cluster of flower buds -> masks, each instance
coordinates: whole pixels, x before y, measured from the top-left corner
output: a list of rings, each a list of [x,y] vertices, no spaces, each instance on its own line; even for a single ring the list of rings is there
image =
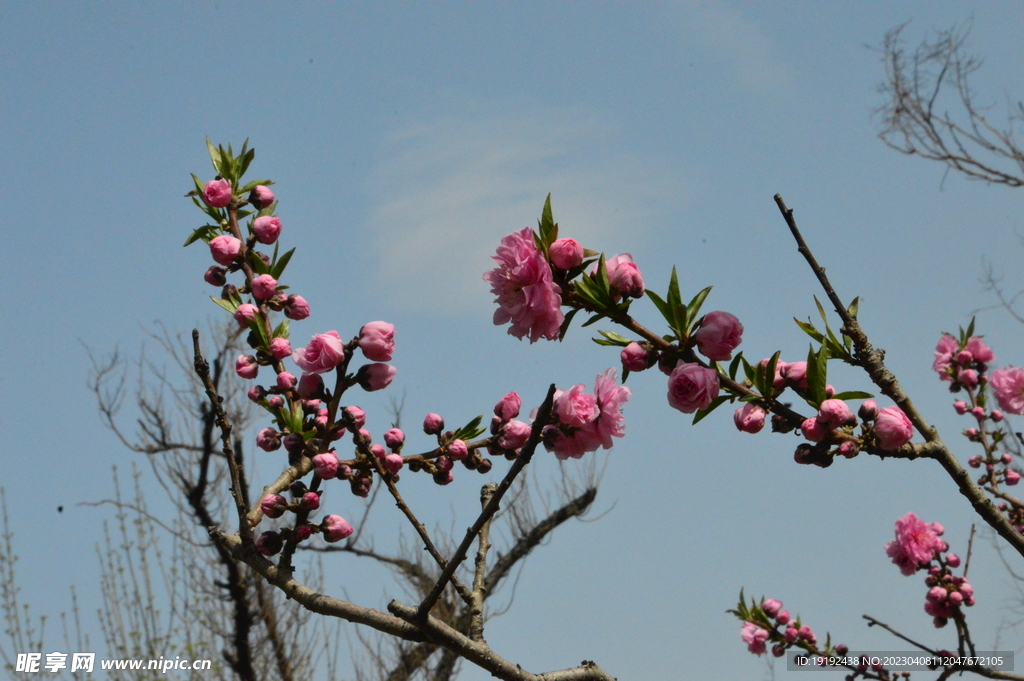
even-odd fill
[[[521,407],[521,399],[517,393],[511,392],[506,395],[495,405],[490,426],[491,441],[488,447],[488,452],[493,456],[503,456],[508,460],[514,460],[528,440],[532,432],[530,424],[514,419],[519,415]]]
[[[895,539],[885,545],[885,551],[895,565],[899,566],[902,574],[911,575],[922,570],[928,571],[924,582],[928,588],[924,609],[931,616],[936,627],[945,627],[949,618],[956,616],[961,606],[971,606],[975,603],[973,587],[962,577],[952,575],[951,570],[960,566],[961,560],[956,554],[948,553],[949,545],[941,539],[944,529],[940,523],[925,523],[911,512],[896,521]]]
[[[747,609],[741,600],[741,608],[746,616],[740,632],[742,640],[747,644],[749,652],[759,655],[766,653],[768,644],[772,644],[772,654],[776,657],[784,656],[787,649],[796,645],[807,651],[814,651],[817,643],[817,638],[810,627],[800,623],[799,618],[793,620],[789,612],[782,609],[783,605],[781,601],[774,599],[762,600],[760,605]]]
[[[806,419],[801,425],[801,434],[812,444],[803,444],[797,447],[794,458],[797,463],[818,465],[826,468],[837,454],[850,459],[858,455],[863,447],[871,445],[885,451],[896,451],[912,439],[914,430],[912,422],[900,408],[895,406],[880,409],[873,399],[864,400],[855,416],[845,401],[830,397],[821,403],[816,416]],[[854,429],[858,422],[858,415],[862,426],[860,434],[855,434]],[[835,395],[835,389],[831,386],[826,386],[826,395]]]

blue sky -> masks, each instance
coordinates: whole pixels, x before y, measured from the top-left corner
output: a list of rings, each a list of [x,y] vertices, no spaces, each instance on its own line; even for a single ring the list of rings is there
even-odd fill
[[[87,389],[88,348],[135,356],[155,321],[182,332],[218,317],[202,275],[210,259],[201,247],[180,248],[202,216],[181,196],[191,188],[189,172],[213,178],[203,140],[256,146],[252,175],[275,178],[284,243],[298,247],[286,282],[308,299],[315,315],[293,330],[298,340],[331,328],[350,336],[369,320],[384,319],[398,326],[395,393],[406,390],[409,422],[435,410],[453,423],[486,411],[510,389],[535,406],[549,384],[587,383],[619,359],[576,327],[563,343],[522,344],[491,323],[492,302],[481,276],[502,235],[535,223],[548,191],[563,234],[609,254],[630,251],[653,289],[663,292],[674,263],[686,296],[714,284],[706,309],[728,310],[744,322],[746,355],[798,359],[807,340],[790,320],[814,314],[814,281],[789,239],[771,196],[781,191],[842,297],[861,296],[861,321],[928,418],[968,457],[948,395],[929,369],[935,340],[995,301],[978,280],[989,261],[1012,291],[1022,286],[1018,193],[943,174],[943,167],[891,152],[877,138],[882,68],[876,48],[887,30],[908,21],[908,41],[973,18],[968,47],[986,60],[973,85],[995,114],[1022,95],[1020,30],[1024,7],[1014,3],[464,3],[430,4],[54,3],[0,2],[0,228],[5,240],[0,317],[3,323],[0,482],[6,489],[24,597],[38,615],[65,611],[74,584],[87,614],[99,607],[95,547],[108,511],[75,505],[111,496],[110,467],[134,460],[102,426]],[[619,678],[761,678],[765,663],[746,653],[730,615],[740,588],[778,598],[813,626],[856,648],[899,651],[896,641],[862,625],[864,612],[938,645],[952,645],[953,633],[933,630],[922,610],[924,585],[900,575],[881,552],[896,518],[909,511],[945,524],[951,544],[962,552],[972,521],[970,510],[936,465],[857,458],[820,471],[792,464],[793,438],[737,434],[725,409],[696,426],[665,403],[665,378],[656,372],[631,376],[626,437],[612,451],[596,509],[610,511],[597,522],[569,524],[528,560],[509,612],[489,624],[488,639],[498,652],[538,673],[593,659]],[[983,647],[996,642],[1010,581],[983,540],[971,573],[977,592],[974,637]],[[425,516],[445,526],[467,523],[479,480],[464,475],[442,491],[408,480]],[[1002,363],[1024,364],[1019,326],[998,310],[979,312],[979,325]],[[327,591],[363,594],[360,603],[381,608],[396,591],[387,577],[370,585],[349,583],[341,561],[326,577]],[[387,393],[365,397],[372,430],[386,424]],[[535,465],[542,480],[559,474],[554,457],[540,456]],[[843,389],[868,389],[860,376],[839,373]],[[357,500],[336,496],[342,515],[357,515]],[[397,519],[381,528],[381,543],[396,537]],[[638,317],[655,325],[652,306],[637,305]],[[462,678],[477,681],[487,675],[467,668]]]

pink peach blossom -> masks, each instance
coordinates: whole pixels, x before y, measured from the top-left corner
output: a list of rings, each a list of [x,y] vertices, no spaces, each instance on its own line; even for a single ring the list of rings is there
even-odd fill
[[[643,297],[645,290],[644,281],[640,271],[629,253],[622,253],[606,261],[607,272],[611,288],[616,292],[622,295],[635,298]]]
[[[298,321],[310,317],[310,307],[303,297],[299,295],[293,294],[288,296],[284,313],[287,318]]]
[[[920,568],[927,565],[941,552],[943,543],[940,539],[934,524],[922,522],[914,513],[909,513],[896,521],[896,539],[885,545],[885,551],[895,565],[899,566],[902,574],[911,575]]]
[[[934,355],[935,359],[932,366],[933,370],[938,372],[941,380],[948,381],[952,379],[949,370],[951,365],[952,357],[958,350],[958,342],[954,337],[948,334],[944,334],[940,339],[935,349]]]
[[[983,342],[979,336],[973,336],[968,339],[965,349],[971,353],[974,361],[987,364],[991,362],[995,359],[993,351]]]
[[[688,414],[706,408],[718,395],[720,388],[719,378],[716,370],[704,368],[697,364],[680,362],[671,373],[668,385],[668,400],[671,407]]]
[[[536,247],[532,230],[526,228],[503,237],[494,259],[500,266],[484,274],[483,278],[491,284],[491,290],[499,307],[495,312],[493,320],[496,326],[511,322],[509,334],[521,339],[529,333],[531,344],[541,338],[556,340],[564,317],[561,311],[561,288],[553,282],[550,267],[542,252]]]
[[[584,249],[576,240],[569,238],[564,238],[554,241],[549,247],[549,254],[552,265],[557,268],[563,270],[569,270],[580,265],[584,258]]]
[[[222,179],[216,179],[206,184],[203,191],[203,200],[210,206],[216,208],[222,208],[226,207],[230,204],[233,197],[231,184],[228,180]]]
[[[258,211],[271,205],[275,199],[273,192],[266,186],[262,185],[257,185],[250,193],[248,200]]]
[[[596,397],[592,395],[584,393],[585,388],[584,384],[578,384],[566,391],[558,391],[554,399],[553,410],[559,422],[569,427],[578,428],[583,426],[596,418],[599,413]]]
[[[903,411],[899,407],[893,406],[880,410],[874,422],[874,432],[880,448],[884,450],[891,451],[898,449],[909,442],[913,435],[913,424]]]
[[[268,300],[274,296],[278,284],[277,280],[268,274],[262,274],[253,278],[250,284],[251,291],[258,300]]]
[[[503,425],[498,442],[502,448],[512,450],[520,449],[525,445],[531,434],[532,429],[529,424],[516,420],[511,420]]]
[[[253,231],[260,243],[269,245],[276,242],[282,230],[282,226],[278,217],[270,216],[262,216],[256,218],[253,224]]]
[[[321,531],[324,537],[327,542],[336,542],[346,538],[352,534],[354,530],[351,526],[343,517],[336,515],[327,515],[323,520],[321,524]]]
[[[742,342],[743,326],[735,316],[727,312],[715,311],[706,314],[700,327],[693,336],[699,352],[712,361],[724,361],[732,358],[732,352]]]
[[[756,625],[750,622],[744,622],[741,631],[741,637],[745,643],[747,643],[749,652],[756,654],[760,656],[766,652],[766,643],[769,638],[769,632],[763,628]]]
[[[290,342],[287,338],[276,338],[270,343],[269,348],[270,354],[279,360],[284,359],[292,354],[292,350]]]
[[[503,422],[508,421],[518,416],[521,408],[521,397],[514,391],[505,395],[494,407],[494,414]]]
[[[366,358],[376,362],[386,362],[391,360],[394,349],[394,338],[395,328],[392,324],[381,321],[374,321],[363,326],[360,331],[359,346]]]
[[[257,376],[259,367],[254,356],[242,354],[237,357],[236,364],[236,372],[241,378],[248,379],[253,379]]]
[[[381,390],[387,387],[392,381],[398,370],[392,365],[381,363],[373,363],[375,364],[364,365],[360,368],[357,374],[357,379],[361,387],[368,392]]]
[[[734,423],[739,431],[751,433],[756,433],[763,429],[765,423],[766,413],[763,408],[751,403],[746,403],[734,413]]]
[[[216,237],[210,240],[209,245],[213,259],[220,265],[224,266],[228,266],[232,264],[240,252],[242,244],[240,240],[233,236],[224,234]]]
[[[1003,411],[1013,414],[1024,414],[1024,369],[1011,366],[1007,366],[997,370],[991,374],[989,381],[999,405]]]
[[[322,334],[316,334],[305,347],[294,350],[292,354],[293,361],[306,372],[317,374],[323,373],[332,369],[341,364],[345,357],[344,346],[337,331],[332,330]]]

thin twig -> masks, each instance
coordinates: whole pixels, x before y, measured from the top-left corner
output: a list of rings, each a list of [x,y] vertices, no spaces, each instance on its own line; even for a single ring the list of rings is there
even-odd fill
[[[485,580],[487,565],[487,554],[490,548],[489,533],[491,519],[489,518],[483,525],[479,534],[478,547],[475,566],[475,573],[470,605],[471,611],[470,638],[476,641],[482,641],[484,628],[483,603],[486,597],[486,587]],[[497,484],[489,483],[482,487],[480,498],[482,510],[486,508],[497,489]]]

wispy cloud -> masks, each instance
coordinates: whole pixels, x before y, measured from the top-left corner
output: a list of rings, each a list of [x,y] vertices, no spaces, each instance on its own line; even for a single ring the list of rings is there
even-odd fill
[[[652,213],[680,203],[680,182],[624,149],[614,125],[597,112],[581,107],[510,107],[495,105],[470,106],[395,130],[386,140],[370,183],[372,195],[367,230],[374,235],[380,278],[393,300],[403,306],[451,313],[488,306],[490,300],[481,274],[494,265],[490,258],[503,235],[528,225],[535,226],[546,195],[551,192],[555,216],[563,235],[574,237],[589,247],[612,248],[641,237]]]

